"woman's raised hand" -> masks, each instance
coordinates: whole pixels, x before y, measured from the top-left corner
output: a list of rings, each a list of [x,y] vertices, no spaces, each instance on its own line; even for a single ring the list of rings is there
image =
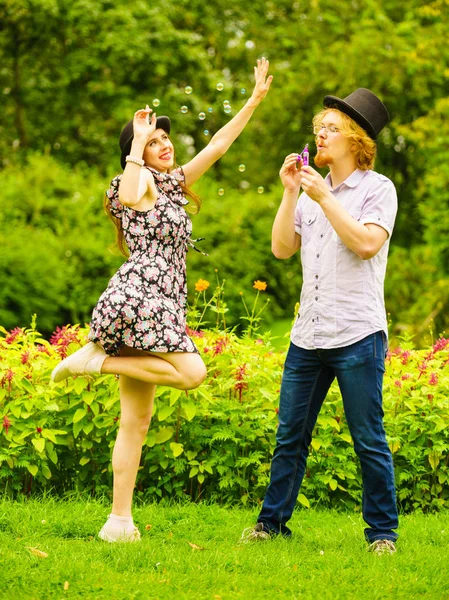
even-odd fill
[[[263,57],[257,60],[257,66],[254,67],[255,85],[251,98],[257,102],[257,103],[261,102],[268,92],[270,86],[273,79],[272,75],[267,76],[269,65],[269,61]]]
[[[154,113],[150,116],[152,110],[147,104],[145,109],[140,109],[134,114],[133,125],[134,138],[140,139],[147,143],[150,137],[156,128],[156,114]]]

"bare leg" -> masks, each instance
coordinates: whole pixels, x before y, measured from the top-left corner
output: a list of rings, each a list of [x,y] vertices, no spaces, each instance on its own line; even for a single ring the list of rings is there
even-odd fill
[[[205,366],[200,356],[195,353],[149,353],[129,348],[125,348],[120,357],[106,357],[101,368],[101,373],[123,375],[136,380],[147,383],[172,387],[183,390],[196,388],[203,382],[207,374]]]
[[[121,410],[120,426],[113,452],[112,462],[114,477],[112,514],[125,517],[131,516],[131,510],[132,498],[144,440],[150,423],[156,386],[155,385],[132,379],[123,375],[120,379],[120,388]]]

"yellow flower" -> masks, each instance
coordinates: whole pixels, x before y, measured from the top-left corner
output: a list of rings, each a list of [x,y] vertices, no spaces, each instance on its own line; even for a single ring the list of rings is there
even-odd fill
[[[267,287],[267,283],[259,280],[258,280],[254,282],[253,288],[254,288],[259,291],[265,291]]]
[[[199,292],[201,292],[207,290],[210,285],[210,284],[207,280],[201,279],[199,279],[195,284],[195,290]]]

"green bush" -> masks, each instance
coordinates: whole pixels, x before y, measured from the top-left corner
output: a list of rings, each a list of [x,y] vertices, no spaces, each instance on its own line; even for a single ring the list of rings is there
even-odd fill
[[[18,326],[25,327],[36,312],[39,316],[39,328],[46,338],[58,326],[68,323],[89,323],[92,309],[113,273],[125,259],[114,248],[114,227],[103,212],[103,197],[113,173],[108,176],[82,166],[69,168],[51,156],[31,154],[26,165],[11,166],[0,172],[2,199],[0,207],[0,321],[8,330]],[[239,325],[239,292],[259,278],[268,282],[267,294],[272,299],[264,317],[268,325],[291,314],[294,305],[299,299],[302,278],[299,254],[287,260],[277,260],[271,252],[271,228],[282,194],[281,186],[277,182],[270,191],[252,183],[247,189],[236,189],[235,184],[220,183],[211,177],[204,177],[194,188],[203,200],[202,211],[193,217],[193,236],[206,238],[197,245],[208,253],[207,257],[192,250],[187,255],[188,286],[191,299],[194,282],[201,278],[214,279],[216,270],[227,282],[227,289],[236,291],[225,295],[228,310],[228,325]],[[397,246],[393,237],[385,287],[386,305],[394,325],[392,335],[415,334],[418,344],[425,344],[429,328],[435,322],[436,331],[444,331],[447,326],[448,279],[444,265],[444,219],[439,219],[441,230],[432,246],[430,232],[426,243],[405,247]]]
[[[261,501],[267,485],[277,423],[277,406],[284,354],[273,350],[269,337],[238,337],[233,333],[208,330],[192,333],[208,367],[208,378],[202,386],[188,393],[162,387],[157,388],[153,421],[145,442],[137,483],[137,493],[142,499],[185,498],[243,504]],[[50,372],[60,358],[75,350],[85,341],[87,330],[75,326],[59,329],[48,343],[33,326],[29,329],[0,330],[0,476],[7,492],[28,494],[48,489],[62,495],[74,490],[95,494],[109,492],[111,485],[111,453],[120,419],[118,381],[114,376],[101,376],[91,380],[81,377],[56,385],[49,382]],[[394,455],[399,502],[402,509],[438,510],[449,506],[448,470],[449,412],[449,340],[441,338],[428,350],[396,349],[388,354],[384,390],[385,423],[390,446]],[[306,475],[299,500],[302,505],[344,506],[359,509],[361,501],[361,475],[345,420],[339,390],[334,384],[320,414],[311,446]]]
[[[96,171],[79,167],[70,169],[50,156],[31,155],[27,166],[11,167],[1,172],[2,202],[0,206],[0,322],[8,329],[29,324],[32,314],[39,314],[39,328],[46,338],[58,326],[68,323],[88,323],[94,306],[110,278],[125,258],[113,249],[115,235],[113,225],[103,212],[103,197],[112,176],[102,176]],[[289,314],[298,298],[300,275],[298,257],[288,261],[278,261],[271,253],[270,231],[278,202],[278,194],[259,193],[254,186],[244,192],[227,187],[223,196],[218,195],[219,184],[206,178],[196,189],[205,202],[198,216],[193,217],[194,237],[206,237],[198,246],[210,254],[206,257],[192,250],[187,254],[189,290],[200,277],[215,279],[215,270],[228,281],[228,289],[242,289],[257,279],[268,280],[268,292],[273,300],[266,314],[267,321]],[[239,296],[230,294],[225,300],[229,308],[229,325],[239,324],[238,314]]]

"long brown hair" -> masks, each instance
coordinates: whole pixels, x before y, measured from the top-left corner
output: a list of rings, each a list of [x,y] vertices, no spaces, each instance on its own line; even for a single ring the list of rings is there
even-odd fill
[[[105,193],[104,202],[104,207],[106,213],[113,223],[116,229],[116,245],[121,253],[127,258],[129,257],[129,253],[124,234],[121,219],[112,215],[110,208],[110,199]],[[180,183],[181,188],[184,196],[190,200],[193,204],[189,203],[186,207],[186,211],[192,214],[197,214],[201,207],[201,198],[197,195],[188,187],[184,183]],[[175,166],[173,170],[179,168],[175,161]]]

